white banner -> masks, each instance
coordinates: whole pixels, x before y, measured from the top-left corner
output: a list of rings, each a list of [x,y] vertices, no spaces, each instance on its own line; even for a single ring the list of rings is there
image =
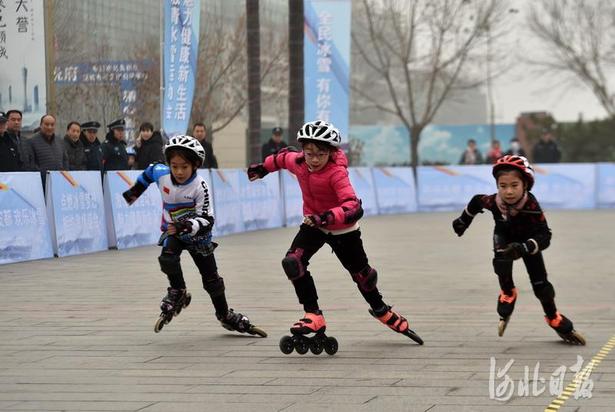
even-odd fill
[[[12,109],[20,110],[23,114],[22,126],[26,129],[32,129],[38,125],[40,117],[46,113],[46,80],[44,7],[43,0],[13,0],[9,1],[0,1],[0,111],[6,111]]]

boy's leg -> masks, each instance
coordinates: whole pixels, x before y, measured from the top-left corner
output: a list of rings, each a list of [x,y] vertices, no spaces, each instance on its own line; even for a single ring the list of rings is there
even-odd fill
[[[180,263],[180,258],[183,248],[182,242],[174,236],[167,236],[162,243],[162,252],[158,259],[160,265],[161,271],[167,275],[171,288],[176,289],[185,289],[186,287]]]
[[[351,275],[363,297],[376,313],[386,306],[377,287],[377,271],[368,264],[368,259],[363,246],[360,230],[356,230],[351,232],[336,236],[330,235],[327,238],[327,242],[332,248],[334,252],[344,267]]]
[[[546,316],[550,319],[556,318],[557,313],[557,309],[554,301],[555,293],[553,286],[547,279],[547,274],[542,254],[543,253],[539,252],[533,255],[524,256],[523,260],[530,278],[533,290],[536,296],[540,301]]]
[[[201,275],[203,287],[210,297],[214,306],[216,312],[216,316],[219,320],[226,315],[228,311],[228,306],[225,295],[225,287],[223,278],[218,275],[216,260],[213,253],[206,256],[198,252],[190,250],[190,253]]]
[[[319,312],[318,297],[313,278],[307,268],[310,258],[321,248],[325,241],[325,234],[318,229],[302,224],[282,262],[283,269],[288,278],[292,282],[299,301],[304,307],[305,312],[315,313]]]

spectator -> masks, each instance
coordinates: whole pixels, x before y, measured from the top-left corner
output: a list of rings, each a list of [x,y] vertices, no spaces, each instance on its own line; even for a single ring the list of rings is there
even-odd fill
[[[266,143],[262,145],[262,161],[264,161],[266,157],[273,154],[277,154],[279,150],[288,146],[282,139],[283,137],[283,129],[280,127],[276,127],[272,129],[272,135],[270,139]]]
[[[13,141],[19,148],[21,151],[21,134],[20,136],[22,125],[22,112],[13,108],[12,110],[8,110],[5,114],[7,120],[6,125],[6,132]]]
[[[467,146],[462,155],[458,164],[465,165],[480,164],[484,162],[481,154],[477,147],[475,139],[468,139]]]
[[[543,128],[540,140],[534,145],[533,152],[533,163],[558,163],[561,157],[561,153],[556,142],[555,143],[553,131],[549,128]]]
[[[64,138],[64,149],[66,152],[68,159],[68,170],[86,170],[87,159],[85,155],[84,146],[80,139],[81,127],[79,123],[75,121],[71,121],[67,127],[67,132]]]
[[[489,164],[495,164],[497,160],[498,159],[503,156],[500,143],[499,140],[495,139],[491,141],[491,147],[486,156],[486,163]]]
[[[207,141],[207,131],[205,125],[202,123],[195,123],[192,130],[192,135],[200,142],[203,147],[205,151],[205,159],[201,167],[202,168],[211,168],[218,169],[218,163],[216,158],[213,152],[213,147],[211,143]]]
[[[103,166],[105,171],[112,170],[128,170],[129,168],[125,137],[125,120],[122,118],[116,120],[109,124],[107,126],[109,130],[106,135],[106,139],[102,145],[103,159]]]
[[[152,123],[146,122],[140,125],[136,148],[136,169],[143,170],[151,164],[158,163],[165,163],[163,151],[164,143],[160,132],[156,131],[155,132]]]
[[[509,150],[504,154],[507,155],[513,155],[526,157],[525,151],[522,149],[518,138],[514,137],[510,140],[510,146]]]
[[[19,148],[15,142],[9,136],[6,132],[6,125],[8,120],[4,113],[0,112],[0,172],[14,172],[23,170],[23,166]]]
[[[41,172],[44,181],[47,171],[68,170],[69,165],[68,158],[61,140],[56,137],[55,130],[56,120],[54,116],[49,113],[41,117],[40,124],[40,131],[32,136],[33,137],[25,142],[26,151],[28,158],[27,162],[29,170],[36,170]]]
[[[102,147],[97,135],[97,132],[100,127],[100,123],[95,121],[88,121],[81,125],[82,132],[80,138],[83,144],[86,161],[86,170],[103,170],[102,155]]]

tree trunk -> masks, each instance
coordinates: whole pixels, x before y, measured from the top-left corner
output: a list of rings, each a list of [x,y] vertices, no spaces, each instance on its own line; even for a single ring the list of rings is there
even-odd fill
[[[261,144],[260,140],[261,130],[261,96],[260,53],[260,41],[259,0],[246,0],[246,20],[247,28],[246,32],[247,38],[246,46],[247,50],[248,104],[248,151],[247,156],[248,164],[260,161],[261,154],[260,152]]]
[[[418,152],[418,148],[420,139],[420,135],[424,127],[423,125],[419,124],[410,127],[408,130],[410,134],[410,161],[413,173],[415,184],[418,189],[417,169],[419,165],[418,163],[419,159]]]
[[[296,135],[304,121],[304,62],[303,55],[304,17],[303,0],[289,0],[289,107],[288,136],[289,144],[296,145]]]

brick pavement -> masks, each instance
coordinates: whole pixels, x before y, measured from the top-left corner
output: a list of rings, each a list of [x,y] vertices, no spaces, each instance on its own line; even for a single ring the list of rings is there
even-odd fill
[[[561,311],[573,319],[590,343],[584,348],[563,345],[543,321],[540,307],[519,264],[514,267],[520,295],[515,314],[504,337],[498,339],[495,307],[498,285],[491,269],[490,248],[491,216],[481,215],[461,240],[449,229],[453,214],[441,213],[368,218],[361,223],[370,262],[380,273],[379,285],[387,301],[408,318],[426,342],[423,348],[392,332],[371,318],[353,283],[326,247],[316,255],[311,266],[328,324],[328,332],[340,341],[340,351],[335,356],[283,355],[278,348],[278,340],[302,313],[279,262],[295,233],[295,228],[255,232],[221,238],[216,255],[231,307],[244,312],[271,334],[267,340],[229,333],[214,320],[213,309],[192,263],[184,263],[188,286],[193,295],[192,305],[159,334],[152,332],[167,282],[157,267],[158,247],[149,247],[0,266],[2,305],[0,312],[0,410],[143,411],[325,411],[542,411],[555,397],[549,394],[549,379],[559,366],[573,366],[579,354],[586,364],[615,333],[615,272],[612,255],[615,211],[551,212],[546,215],[554,232],[553,244],[544,255]],[[592,399],[567,399],[561,411],[613,411],[615,407],[615,353],[608,354],[591,375]],[[495,357],[498,370],[513,358],[515,362],[506,375],[492,381],[502,389],[518,391],[527,365],[530,379],[539,363],[537,389],[547,388],[541,395],[513,396],[505,402],[489,398],[490,357]],[[505,378],[514,379],[514,386],[506,386]],[[573,380],[569,370],[563,385]]]

